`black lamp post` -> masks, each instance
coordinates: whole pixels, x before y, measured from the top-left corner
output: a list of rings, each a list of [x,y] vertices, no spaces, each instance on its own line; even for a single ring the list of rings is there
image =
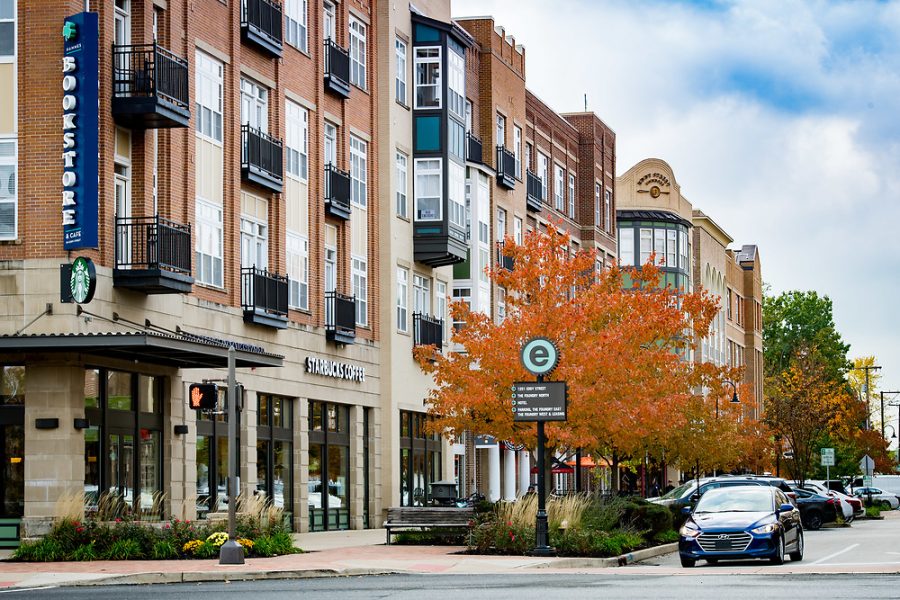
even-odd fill
[[[733,395],[729,403],[736,404],[740,402],[736,389],[735,383],[725,379],[724,383],[730,384],[733,389]],[[717,394],[716,399],[716,417],[718,420],[719,414],[719,399]]]

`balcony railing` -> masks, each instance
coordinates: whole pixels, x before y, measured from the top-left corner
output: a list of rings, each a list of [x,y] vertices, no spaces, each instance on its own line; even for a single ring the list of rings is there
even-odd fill
[[[243,0],[241,19],[241,31],[243,39],[256,45],[273,56],[281,57],[283,48],[283,32],[282,28],[283,16],[281,5],[271,0]]]
[[[440,352],[443,342],[443,337],[444,321],[423,313],[413,313],[414,337],[414,341],[415,345],[434,345]]]
[[[515,261],[513,257],[508,255],[509,254],[504,254],[504,242],[497,242],[497,262],[500,267],[509,271],[513,271]]]
[[[342,344],[354,344],[356,335],[356,306],[355,297],[345,295],[334,291],[325,293],[326,325],[326,339]]]
[[[466,137],[466,160],[475,163],[483,163],[483,145],[481,139],[467,132]]]
[[[531,211],[540,212],[542,208],[543,186],[542,179],[529,170],[526,173],[526,208]]]
[[[155,43],[139,45],[113,45],[113,80],[112,113],[117,122],[132,128],[153,128],[188,127],[190,118],[188,67],[187,61]]]
[[[271,273],[266,270],[255,267],[242,267],[241,272],[242,304],[244,312],[244,322],[264,325],[280,329],[286,328],[287,324],[289,284],[287,276]]]
[[[193,280],[191,274],[192,246],[190,225],[182,225],[156,215],[152,216],[115,218],[115,256],[114,285],[151,293],[190,293]]]
[[[348,51],[340,46],[333,39],[326,39],[324,43],[324,50],[325,62],[324,77],[326,90],[329,90],[345,98],[350,98],[350,60]]]
[[[266,187],[272,191],[281,193],[283,186],[283,146],[282,141],[244,123],[241,128],[242,136],[242,177],[247,180]]]
[[[508,189],[514,189],[516,180],[515,165],[515,155],[503,146],[498,146],[497,149],[496,168],[495,166],[497,183],[502,186]]]
[[[350,204],[350,176],[349,172],[341,170],[329,163],[325,168],[325,202],[326,214],[346,220],[350,218],[351,211]]]

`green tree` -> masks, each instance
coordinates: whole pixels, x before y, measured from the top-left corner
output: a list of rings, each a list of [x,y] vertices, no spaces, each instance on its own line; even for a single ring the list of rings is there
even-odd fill
[[[764,365],[767,377],[778,376],[788,369],[795,354],[803,347],[815,348],[824,364],[825,373],[830,380],[843,382],[850,365],[847,356],[849,345],[844,343],[834,324],[832,300],[827,296],[820,296],[814,291],[788,291],[776,296],[769,295],[767,288],[763,304]]]

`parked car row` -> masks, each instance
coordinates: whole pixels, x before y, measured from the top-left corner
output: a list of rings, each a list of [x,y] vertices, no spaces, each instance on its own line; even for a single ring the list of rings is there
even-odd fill
[[[801,484],[770,476],[721,476],[689,481],[665,494],[648,500],[668,507],[683,520],[679,533],[679,551],[682,567],[693,567],[701,558],[711,564],[728,559],[763,558],[782,565],[786,555],[795,561],[802,560],[804,549],[804,530],[817,530],[825,524],[840,520],[848,522],[865,513],[864,499],[881,504],[883,508],[896,509],[900,503],[900,496],[872,487],[855,489],[852,496],[831,487],[833,482],[806,481]]]

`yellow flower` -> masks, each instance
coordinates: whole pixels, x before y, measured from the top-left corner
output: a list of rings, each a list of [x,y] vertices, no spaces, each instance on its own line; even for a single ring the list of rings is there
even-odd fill
[[[219,547],[223,545],[229,538],[227,532],[215,532],[208,537],[206,541],[215,547]]]
[[[244,538],[240,538],[236,540],[238,544],[239,544],[246,549],[252,549],[254,545],[254,543],[252,540]]]
[[[198,548],[203,545],[204,542],[200,540],[192,540],[185,543],[182,548],[183,552],[188,553],[192,553]]]

